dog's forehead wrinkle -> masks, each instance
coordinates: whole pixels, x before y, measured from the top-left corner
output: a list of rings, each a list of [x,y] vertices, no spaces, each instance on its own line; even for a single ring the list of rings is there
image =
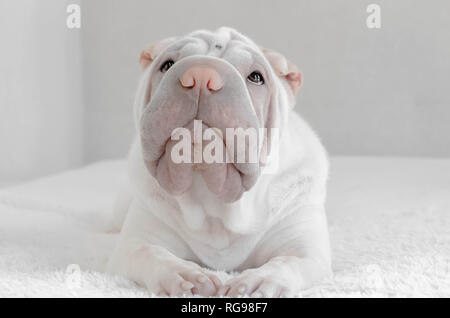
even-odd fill
[[[218,55],[217,51],[221,51],[224,52],[231,48],[233,48],[236,46],[244,48],[246,47],[254,51],[258,50],[258,46],[251,40],[233,29],[225,27],[223,27],[213,32],[205,30],[201,30],[193,32],[187,35],[188,38],[194,38],[203,41],[208,45],[209,49],[208,51],[215,51],[214,55]]]
[[[230,35],[229,32],[214,32],[201,30],[190,34],[189,36],[197,38],[202,40],[207,43],[207,45],[211,48],[218,46],[222,48],[227,45],[230,39]]]
[[[228,49],[226,52],[224,52],[223,58],[225,59],[232,64],[236,66],[243,65],[248,65],[252,64],[254,59],[252,54],[248,51],[244,49],[241,48],[243,47],[236,47]]]
[[[203,41],[199,41],[198,38],[187,43],[182,47],[180,48],[179,53],[179,58],[182,58],[190,55],[201,54],[206,54],[208,50],[208,44]]]

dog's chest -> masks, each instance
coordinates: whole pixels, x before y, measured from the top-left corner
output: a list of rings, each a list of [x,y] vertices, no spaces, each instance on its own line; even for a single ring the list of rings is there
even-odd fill
[[[220,249],[229,246],[232,241],[236,239],[241,231],[229,221],[233,218],[243,214],[242,207],[239,203],[231,204],[224,204],[212,193],[209,190],[199,173],[194,173],[192,186],[187,192],[177,198],[181,212],[182,217],[186,226],[187,230],[197,237],[202,237],[202,241],[206,242],[213,247]]]
[[[223,205],[207,188],[200,175],[195,174],[193,184],[190,190],[177,199],[181,210],[181,216],[185,224],[183,228],[184,239],[204,264],[210,267],[220,269],[229,269],[234,268],[244,261],[252,251],[260,235],[252,233],[245,233],[245,229],[250,227],[245,225],[252,222],[246,219],[253,214],[248,211],[243,211],[244,207],[240,204]]]

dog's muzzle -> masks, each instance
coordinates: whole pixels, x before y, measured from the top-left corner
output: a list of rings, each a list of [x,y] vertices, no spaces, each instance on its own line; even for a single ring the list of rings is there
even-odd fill
[[[187,191],[191,186],[193,173],[201,173],[204,180],[210,190],[225,202],[229,203],[239,200],[244,192],[250,189],[255,183],[260,174],[259,155],[260,140],[258,134],[256,143],[250,141],[247,136],[242,144],[237,140],[241,135],[229,139],[230,131],[259,131],[262,125],[256,115],[244,80],[232,65],[221,59],[204,56],[191,56],[178,61],[167,71],[145,109],[141,118],[141,140],[145,164],[151,174],[165,190],[174,195],[179,195]],[[176,163],[172,157],[172,150],[179,141],[170,139],[175,129],[184,128],[191,133],[192,155],[199,146],[194,147],[195,135],[194,120],[202,121],[201,136],[209,128],[214,128],[218,133],[215,137],[220,139],[224,156],[222,162],[209,163],[204,160],[195,162],[193,155],[190,162]],[[246,160],[242,163],[237,156],[244,149],[238,149],[239,145],[245,145]],[[250,161],[249,154],[253,150],[257,155],[256,161]],[[202,149],[206,149],[211,141],[202,139]]]

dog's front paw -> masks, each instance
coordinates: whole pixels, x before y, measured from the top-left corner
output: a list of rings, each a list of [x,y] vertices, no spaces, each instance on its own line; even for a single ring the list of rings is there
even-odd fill
[[[272,270],[268,270],[263,268],[258,268],[254,269],[248,269],[236,277],[226,282],[220,289],[217,296],[222,296],[237,297],[246,295],[252,297],[258,298],[293,297],[295,291],[294,284],[290,283],[286,277],[281,277],[280,274]]]
[[[146,280],[146,284],[149,290],[153,291],[160,296],[190,296],[194,295],[209,296],[217,295],[216,294],[222,284],[219,278],[213,274],[209,273],[205,269],[194,263],[188,261],[178,260],[162,264],[158,271],[152,271],[152,274],[149,275]]]

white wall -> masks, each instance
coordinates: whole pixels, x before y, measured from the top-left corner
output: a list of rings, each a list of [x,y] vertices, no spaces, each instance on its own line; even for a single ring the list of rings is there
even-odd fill
[[[0,0],[0,183],[12,182],[31,177],[43,175],[79,165],[83,160],[82,149],[83,141],[81,84],[79,32],[70,32],[66,27],[66,1],[56,0],[37,1],[33,0]]]
[[[177,0],[98,0],[94,1],[68,0],[0,0],[0,183],[51,173],[93,161],[125,155],[133,133],[131,107],[140,70],[137,60],[142,48],[153,41],[200,28],[212,29],[224,25],[235,27],[265,46],[279,50],[297,63],[303,70],[305,81],[299,97],[297,110],[311,122],[332,154],[363,155],[450,156],[450,18],[450,2],[443,0],[426,1],[418,0],[375,1],[335,0],[317,1],[295,0],[266,1],[262,0]],[[382,10],[382,30],[370,30],[365,27],[366,7],[371,2],[380,3]],[[67,3],[82,3],[82,30],[70,30],[65,27]]]
[[[91,161],[106,157],[122,156],[125,152],[132,132],[131,105],[139,72],[137,58],[142,48],[149,43],[168,36],[182,34],[200,28],[214,28],[224,25],[233,26],[265,46],[279,50],[295,61],[303,70],[305,80],[297,108],[319,133],[330,152],[334,154],[365,155],[450,156],[450,98],[448,92],[450,80],[450,2],[445,0],[424,1],[418,0],[375,1],[335,0],[319,1],[207,0],[195,1],[97,0],[84,3],[83,45],[85,60],[84,88],[86,93],[86,160]],[[371,3],[379,3],[382,9],[382,30],[369,30],[366,26],[366,6]]]

